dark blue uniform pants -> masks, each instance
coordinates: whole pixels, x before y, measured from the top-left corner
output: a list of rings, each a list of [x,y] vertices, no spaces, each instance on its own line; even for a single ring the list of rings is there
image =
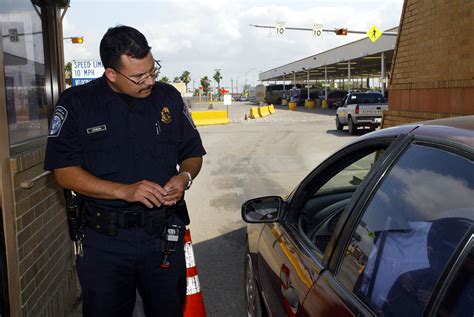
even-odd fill
[[[169,219],[170,223],[177,224],[182,227],[179,241],[176,245],[176,252],[169,257],[170,268],[160,268],[163,259],[162,248],[162,241],[159,234],[152,236],[146,233],[143,228],[135,227],[119,230],[118,236],[110,237],[96,232],[88,227],[83,242],[84,256],[76,258],[77,270],[82,289],[83,303],[83,315],[87,317],[92,316],[102,317],[131,316],[135,305],[136,289],[143,300],[144,311],[147,317],[168,316],[182,316],[186,289],[186,273],[183,242],[185,225],[173,214]]]

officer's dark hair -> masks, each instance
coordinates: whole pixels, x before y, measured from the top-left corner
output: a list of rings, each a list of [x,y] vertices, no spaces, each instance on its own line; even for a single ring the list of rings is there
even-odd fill
[[[120,69],[121,63],[120,57],[124,54],[133,58],[141,59],[147,56],[151,49],[144,35],[137,30],[131,27],[122,25],[115,27],[109,28],[103,37],[100,43],[100,56],[104,68]]]

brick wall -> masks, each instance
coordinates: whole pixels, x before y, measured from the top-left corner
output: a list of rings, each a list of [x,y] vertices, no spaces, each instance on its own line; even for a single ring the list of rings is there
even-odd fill
[[[44,172],[42,167],[44,156],[44,148],[14,157],[10,161],[14,191],[14,212],[16,224],[18,252],[18,259],[17,268],[20,281],[21,316],[65,316],[78,297],[78,285],[75,272],[73,251],[71,242],[69,239],[67,223],[62,193],[51,174],[37,180],[32,188],[26,190],[20,186],[21,182],[32,178]]]
[[[474,114],[474,1],[462,0],[405,0],[391,75],[388,113],[392,118],[399,113],[404,113],[399,121],[403,123],[402,117],[409,119],[411,113],[437,113],[441,116],[462,115]]]

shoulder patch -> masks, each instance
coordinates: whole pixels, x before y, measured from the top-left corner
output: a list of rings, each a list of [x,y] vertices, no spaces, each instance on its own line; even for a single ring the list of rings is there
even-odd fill
[[[60,133],[61,129],[67,118],[68,114],[68,113],[67,109],[63,107],[58,105],[56,108],[51,121],[49,130],[48,137],[58,137]]]

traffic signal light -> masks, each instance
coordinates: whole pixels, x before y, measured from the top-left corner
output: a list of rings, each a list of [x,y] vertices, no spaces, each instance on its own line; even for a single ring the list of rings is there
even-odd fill
[[[342,35],[346,36],[347,34],[347,28],[336,28],[335,30],[335,34],[338,35]]]
[[[82,36],[80,37],[71,37],[71,42],[74,44],[83,44],[84,40]]]

